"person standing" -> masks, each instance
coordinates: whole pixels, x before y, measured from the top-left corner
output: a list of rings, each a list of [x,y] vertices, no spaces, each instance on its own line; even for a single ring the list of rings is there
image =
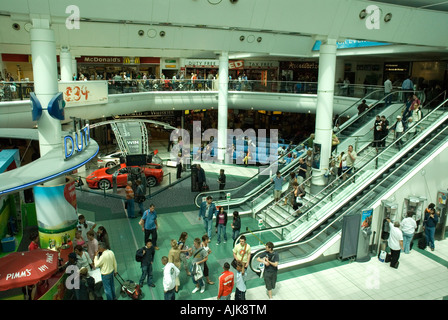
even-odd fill
[[[223,234],[224,243],[228,242],[227,241],[226,227],[227,223],[227,212],[224,211],[224,207],[222,205],[219,209],[218,214],[216,220],[217,237],[217,241],[216,245],[219,245],[221,241],[221,234]]]
[[[144,203],[146,199],[145,194],[145,190],[144,186],[141,181],[141,179],[137,179],[136,182],[136,186],[135,197],[134,201],[138,203],[137,204],[139,208],[139,215],[143,215],[144,209],[143,203]]]
[[[181,178],[182,168],[183,167],[182,160],[181,156],[179,155],[177,159],[176,170],[176,179],[180,179]]]
[[[230,271],[230,266],[228,262],[225,262],[223,266],[224,272],[223,271],[219,277],[219,287],[218,291],[217,300],[230,300],[231,295],[234,285],[234,276],[233,272]]]
[[[233,220],[231,224],[232,230],[232,239],[235,240],[237,239],[240,233],[241,225],[241,219],[238,211],[234,211],[233,214]]]
[[[176,267],[176,268],[180,270],[181,264],[181,259],[180,257],[181,251],[178,244],[176,240],[172,239],[170,243],[171,245],[171,249],[169,250],[168,257],[168,262],[173,263]],[[175,279],[175,292],[177,293],[180,285],[180,281],[179,276],[178,274]]]
[[[401,250],[403,250],[403,234],[401,230],[400,229],[400,223],[396,220],[393,224],[389,218],[385,219],[388,221],[390,228],[390,234],[388,240],[388,244],[391,252],[390,259],[390,267],[397,269],[399,264],[399,259]]]
[[[257,259],[257,261],[264,264],[264,271],[263,275],[269,299],[272,299],[272,291],[275,287],[277,279],[277,275],[279,260],[279,256],[277,252],[274,252],[274,246],[272,242],[266,242],[266,251],[260,255]]]
[[[401,90],[408,91],[414,90],[414,85],[411,79],[410,80],[410,76],[406,76],[408,77],[403,81]],[[408,97],[412,97],[413,92],[407,92],[403,94],[403,102],[405,103],[408,98]]]
[[[105,244],[102,241],[98,246],[98,251],[96,251],[94,259],[94,266],[100,268],[101,276],[102,281],[107,300],[116,300],[114,282],[114,275],[117,274],[117,263],[113,251],[107,249]],[[101,254],[99,257],[99,252]]]
[[[308,171],[307,165],[304,159],[304,157],[300,157],[299,160],[299,164],[297,172],[297,181],[300,185],[301,184],[306,180],[307,169]]]
[[[400,139],[402,136],[404,132],[404,124],[400,115],[398,115],[395,123],[392,127],[391,130],[395,132],[395,136],[396,146],[400,151],[403,144],[403,139]]]
[[[135,207],[134,192],[132,188],[132,182],[130,181],[128,181],[125,189],[126,197],[126,206],[128,218],[132,219],[135,218],[134,207]]]
[[[226,175],[224,173],[224,169],[220,169],[220,173],[218,177],[219,190],[223,190],[225,189],[226,181]],[[225,194],[224,192],[220,192],[220,199],[225,199]]]
[[[246,238],[243,234],[239,239],[239,243],[235,245],[234,249],[233,250],[233,256],[237,263],[242,262],[244,267],[247,269],[248,267],[251,255],[251,246],[246,242]]]
[[[381,128],[382,130],[381,123],[381,119],[380,115],[376,115],[376,118],[374,122],[373,131],[373,145],[371,145],[377,149],[377,150],[381,143]]]
[[[211,240],[212,231],[212,227],[213,217],[217,215],[217,209],[214,203],[213,204],[213,200],[212,196],[207,196],[206,201],[201,203],[199,210],[198,219],[199,220],[203,219],[203,220],[205,231],[210,239]]]
[[[199,289],[202,294],[205,290],[205,286],[203,276],[195,279],[196,273],[197,268],[200,268],[203,275],[203,266],[204,262],[206,262],[208,258],[208,254],[205,249],[201,245],[201,241],[199,238],[195,238],[193,244],[194,247],[192,255],[193,259],[191,268],[191,272],[192,280],[195,285],[195,289],[193,289],[192,293],[196,293]]]
[[[385,146],[387,137],[389,133],[389,122],[384,114],[381,117],[381,124],[380,139],[379,146],[384,148]]]
[[[386,107],[390,105],[392,101],[392,94],[391,94],[393,87],[392,83],[389,76],[387,79],[384,83],[385,104]]]
[[[82,214],[78,216],[78,220],[77,229],[82,232],[82,237],[83,239],[87,239],[87,232],[89,231],[93,231],[97,224],[91,221],[87,221],[84,215],[82,215]]]
[[[186,241],[188,237],[188,233],[186,232],[182,232],[177,243],[180,251],[180,259],[183,264],[184,268],[186,272],[187,276],[191,276],[188,265],[187,258],[188,260],[190,253],[191,255],[191,250],[192,249],[187,246]]]
[[[204,169],[202,168],[200,164],[197,164],[197,178],[198,186],[200,193],[203,189],[203,188],[206,184],[206,178]]]
[[[150,237],[155,248],[155,250],[160,250],[157,246],[157,231],[158,229],[157,214],[155,210],[155,206],[154,204],[150,204],[149,210],[146,210],[143,215],[140,221],[139,220],[139,224],[142,228],[143,233],[144,231],[144,238],[145,244]]]
[[[348,146],[347,154],[345,155],[345,159],[347,168],[344,173],[343,178],[344,181],[354,173],[354,165],[357,155],[357,153],[353,150],[353,146],[351,145]]]
[[[434,203],[430,203],[427,209],[425,209],[425,215],[423,225],[428,244],[432,251],[436,250],[435,249],[435,245],[434,238],[436,226],[439,221],[439,218],[440,212],[436,213],[435,209],[435,205]]]
[[[370,107],[367,104],[365,99],[363,99],[361,104],[357,106],[358,112],[358,116],[360,115]]]
[[[277,202],[280,200],[282,192],[282,187],[284,179],[285,180],[281,175],[280,171],[277,171],[276,174],[277,175],[273,178],[271,178],[271,182],[274,183],[274,201]]]
[[[236,283],[235,296],[235,300],[246,300],[245,296],[247,288],[246,287],[246,282],[247,274],[245,273],[245,269],[242,263],[243,262],[237,262],[236,273],[236,280],[235,285]]]
[[[413,212],[407,212],[407,217],[402,220],[401,224],[401,228],[403,235],[403,242],[404,252],[405,254],[409,254],[410,250],[410,245],[414,236],[415,231],[417,227],[416,221],[412,218],[413,214]]]
[[[180,272],[178,268],[171,262],[168,262],[168,258],[164,255],[161,260],[163,265],[164,265],[163,270],[163,282],[164,296],[164,300],[175,300],[175,298],[176,278],[178,278]]]
[[[139,283],[141,288],[143,285],[145,278],[147,279],[147,283],[149,287],[155,287],[155,286],[152,279],[152,268],[155,252],[154,248],[152,244],[152,241],[148,239],[146,242],[145,246],[140,249],[142,257],[141,265],[142,273]]]

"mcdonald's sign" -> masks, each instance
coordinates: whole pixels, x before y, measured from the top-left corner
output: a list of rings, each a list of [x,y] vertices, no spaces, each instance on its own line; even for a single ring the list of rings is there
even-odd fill
[[[123,64],[140,64],[140,58],[138,57],[124,57],[123,60]]]
[[[124,57],[123,60],[123,64],[130,64],[130,58],[128,57]]]

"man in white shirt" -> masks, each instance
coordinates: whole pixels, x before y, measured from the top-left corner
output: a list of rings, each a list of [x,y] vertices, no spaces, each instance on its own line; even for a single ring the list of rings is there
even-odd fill
[[[178,277],[180,272],[178,268],[172,263],[168,261],[168,257],[164,256],[162,258],[162,264],[164,265],[163,272],[163,280],[164,296],[164,300],[175,300],[175,283],[176,277]]]
[[[106,245],[103,241],[98,244],[98,250],[95,254],[94,260],[94,264],[95,268],[100,268],[101,276],[102,281],[107,300],[116,300],[114,282],[114,276],[117,272],[117,264],[114,253],[111,250],[107,249]],[[101,253],[101,255],[98,254]]]
[[[400,251],[403,250],[403,234],[401,230],[400,229],[400,223],[397,221],[393,223],[392,223],[390,219],[386,219],[389,223],[390,227],[390,236],[389,234],[388,244],[391,252],[390,263],[390,267],[397,268],[398,268],[399,262],[398,262],[400,255]]]
[[[413,212],[407,212],[407,217],[402,220],[401,224],[401,228],[403,235],[403,242],[404,252],[405,254],[409,254],[410,250],[410,245],[417,227],[416,221],[412,218],[413,214]]]
[[[404,125],[402,119],[403,118],[399,115],[398,114],[396,123],[393,125],[392,130],[393,131],[395,131],[395,135],[396,145],[398,149],[399,150],[400,150],[403,144],[403,139],[400,139],[404,132]]]
[[[389,93],[391,93],[393,88],[392,83],[389,77],[388,77],[386,81],[384,83],[385,102],[385,105],[386,107],[390,105],[392,100],[392,94]]]

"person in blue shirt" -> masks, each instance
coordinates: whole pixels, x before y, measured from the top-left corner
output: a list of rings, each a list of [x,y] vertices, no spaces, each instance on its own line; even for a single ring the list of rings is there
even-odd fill
[[[271,182],[274,183],[274,198],[275,202],[277,202],[279,201],[281,197],[282,191],[283,182],[285,181],[285,178],[282,177],[280,171],[277,171],[276,176],[273,178],[271,178]]]
[[[435,212],[435,204],[431,203],[425,211],[425,215],[423,225],[428,244],[432,251],[436,250],[435,249],[434,238],[436,226],[439,221],[439,217],[440,213],[439,211]]]
[[[206,201],[202,202],[199,209],[198,219],[201,220],[201,218],[203,219],[204,227],[207,234],[211,241],[212,235],[211,236],[213,218],[214,216],[216,217],[218,212],[217,208],[213,202],[213,200],[212,196],[207,196]]]
[[[144,238],[145,245],[150,237],[151,236],[152,238],[152,243],[155,249],[158,250],[160,249],[157,246],[157,228],[158,230],[157,215],[155,209],[155,205],[151,203],[149,209],[144,212],[139,224],[142,228],[142,230],[144,233],[145,240]]]

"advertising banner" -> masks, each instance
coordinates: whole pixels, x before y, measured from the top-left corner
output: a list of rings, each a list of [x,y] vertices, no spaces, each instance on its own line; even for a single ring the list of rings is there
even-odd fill
[[[127,154],[131,155],[140,154],[144,154],[143,142],[142,135],[141,127],[141,123],[136,121],[137,122],[120,122],[116,124],[116,127],[119,132],[115,132],[116,135],[119,134],[124,143],[127,150]]]
[[[108,102],[108,86],[107,81],[73,81],[69,82],[59,82],[58,85],[59,92],[63,92],[64,100],[67,107],[79,105],[104,104]]]
[[[75,188],[75,183],[74,179],[70,179],[67,183],[61,185],[51,186],[42,186],[40,185],[33,187],[36,209],[40,242],[41,248],[48,248],[59,247],[71,239],[74,239],[78,221],[77,206]]]

